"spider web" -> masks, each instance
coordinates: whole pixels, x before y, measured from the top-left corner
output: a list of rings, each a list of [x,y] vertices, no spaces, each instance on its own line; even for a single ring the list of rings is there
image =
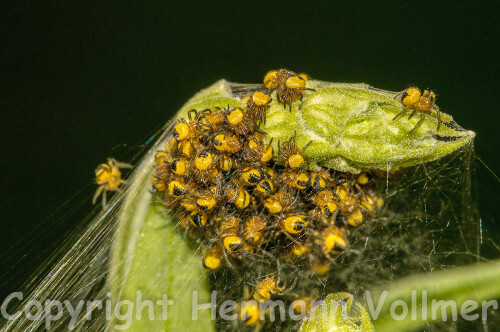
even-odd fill
[[[309,271],[300,263],[294,263],[266,254],[256,254],[245,258],[248,262],[239,268],[224,267],[209,276],[211,289],[218,292],[218,305],[226,300],[237,300],[246,298],[249,289],[264,277],[278,274],[288,289],[286,293],[276,297],[288,303],[298,295],[311,295],[320,299],[333,292],[350,292],[356,297],[362,297],[364,290],[390,286],[391,282],[399,278],[419,273],[432,273],[440,270],[481,261],[483,241],[480,219],[474,195],[474,152],[471,144],[439,160],[404,169],[393,175],[388,173],[378,177],[376,185],[377,191],[386,201],[378,216],[354,230],[349,237],[350,244],[348,250],[334,258],[330,272],[324,277],[319,277]],[[110,300],[110,256],[118,226],[117,220],[127,194],[135,189],[136,182],[132,181],[125,186],[122,194],[114,194],[103,212],[98,206],[75,230],[53,255],[23,287],[25,298],[7,311],[25,310],[33,300],[60,299],[75,303],[82,300]],[[490,313],[488,322],[467,322],[463,321],[434,324],[426,327],[425,331],[465,331],[488,330],[488,326],[500,326],[498,314]],[[147,172],[147,160],[163,147],[170,130],[165,130],[147,145],[143,152],[134,158],[136,166],[131,177],[142,172]],[[90,320],[83,316],[73,323],[77,331],[103,331],[108,329],[110,323],[103,310],[95,310]],[[29,320],[22,316],[15,320],[1,320],[2,331],[47,331],[44,319]],[[262,327],[263,331],[285,331],[296,330],[301,323],[289,320],[283,321],[266,321]],[[228,321],[217,318],[215,325],[218,331],[252,331],[254,327],[246,327],[237,321]],[[72,320],[66,310],[62,317],[51,324],[50,331],[65,331]],[[185,239],[198,248],[194,253],[199,260],[210,244]],[[235,94],[243,94],[254,88],[242,86],[233,86]],[[184,235],[184,230],[178,227],[177,232]]]

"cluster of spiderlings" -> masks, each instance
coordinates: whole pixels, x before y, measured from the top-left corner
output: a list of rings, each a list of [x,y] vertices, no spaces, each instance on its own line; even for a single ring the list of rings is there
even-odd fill
[[[272,262],[266,271],[252,269],[255,274],[248,277],[254,284],[248,296],[258,303],[268,301],[273,294],[278,295],[285,293],[286,276],[281,275],[280,266],[295,264],[319,276],[327,273],[335,256],[347,248],[349,231],[375,216],[383,201],[375,192],[371,173],[345,174],[324,168],[309,169],[306,152],[307,146],[297,147],[294,137],[278,145],[278,162],[273,161],[273,146],[259,126],[264,119],[274,90],[278,101],[286,105],[301,97],[307,77],[284,70],[270,72],[266,75],[262,89],[244,98],[248,104],[242,108],[191,110],[187,119],[176,119],[164,150],[156,153],[156,170],[153,180],[153,187],[167,205],[176,211],[180,225],[190,236],[203,243],[208,249],[202,258],[203,266],[213,271],[223,268],[249,270],[253,263],[266,257]],[[240,307],[240,319],[247,325],[257,324],[258,305]],[[295,301],[306,298],[294,293]]]

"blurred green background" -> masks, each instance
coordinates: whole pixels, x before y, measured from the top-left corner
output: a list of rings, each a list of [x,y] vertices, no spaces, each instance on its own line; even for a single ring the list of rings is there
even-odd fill
[[[307,73],[317,79],[340,82],[363,82],[382,89],[398,91],[412,85],[432,89],[438,94],[437,104],[465,128],[476,131],[476,154],[495,174],[500,175],[498,88],[499,68],[498,3],[493,1],[435,2],[326,2],[311,4],[307,2],[247,2],[244,6],[233,3],[128,2],[124,3],[82,2],[16,1],[2,6],[0,24],[1,45],[0,50],[1,167],[0,298],[14,291],[74,228],[82,217],[64,219],[65,212],[77,207],[88,213],[93,192],[93,171],[97,164],[135,149],[159,128],[195,92],[221,78],[244,83],[259,83],[267,70],[284,68]],[[498,210],[500,206],[499,181],[477,159],[474,164],[477,189],[473,191],[481,210],[485,239],[500,243]],[[55,217],[41,222],[81,189],[80,194]],[[499,251],[485,244],[485,254],[496,258]]]

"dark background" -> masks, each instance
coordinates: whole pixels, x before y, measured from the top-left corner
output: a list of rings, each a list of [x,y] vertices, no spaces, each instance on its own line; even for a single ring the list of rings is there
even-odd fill
[[[477,132],[476,153],[493,172],[500,175],[498,59],[499,8],[494,1],[417,2],[401,5],[397,2],[352,2],[335,5],[309,5],[304,2],[249,2],[243,7],[230,2],[220,5],[196,3],[190,5],[131,3],[118,4],[39,1],[32,3],[18,2],[2,5],[0,24],[0,63],[1,155],[0,274],[3,278],[0,296],[15,290],[82,219],[66,217],[66,211],[79,208],[88,213],[93,192],[93,172],[96,165],[142,143],[172,116],[177,109],[195,92],[221,78],[246,83],[259,83],[266,71],[285,67],[322,80],[342,82],[364,82],[379,88],[398,91],[412,85],[433,89],[438,95],[438,105],[464,127]],[[486,237],[499,238],[499,181],[476,159],[477,199],[480,205]],[[64,201],[76,194],[76,199],[64,206]],[[44,220],[61,207],[55,216]]]

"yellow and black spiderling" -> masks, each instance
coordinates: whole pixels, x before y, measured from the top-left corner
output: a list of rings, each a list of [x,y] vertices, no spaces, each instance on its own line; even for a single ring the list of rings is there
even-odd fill
[[[260,315],[261,317],[260,307],[259,303],[255,301],[246,301],[240,306],[239,315],[239,320],[242,321],[245,326],[254,326],[260,327]]]
[[[107,163],[100,164],[95,171],[95,182],[99,186],[94,195],[92,202],[94,205],[98,198],[102,193],[102,205],[105,209],[107,198],[107,191],[116,191],[120,192],[120,185],[127,182],[121,178],[120,168],[131,168],[132,166],[126,163],[119,162],[111,157]]]
[[[213,147],[219,152],[230,154],[234,154],[242,149],[243,145],[240,140],[236,135],[226,132],[217,133],[213,139]]]
[[[311,246],[299,243],[296,243],[291,247],[291,251],[293,259],[302,259],[306,257],[310,254],[312,248],[311,247]]]
[[[208,210],[212,210],[216,204],[217,202],[217,200],[213,197],[209,196],[207,197],[202,197],[196,200],[196,204],[195,202],[197,208],[202,211]]]
[[[278,142],[279,150],[279,155],[283,158],[284,162],[286,168],[289,168],[293,170],[297,170],[303,168],[306,164],[305,154],[305,150],[312,142],[312,141],[308,143],[301,149],[298,148],[295,143],[296,139],[296,135],[294,135],[288,142],[281,146],[280,147]]]
[[[187,140],[186,141],[182,141],[178,143],[177,148],[179,152],[179,155],[186,157],[192,157],[193,154],[195,150],[195,146],[192,141]]]
[[[207,184],[214,183],[219,173],[217,166],[218,158],[216,154],[207,149],[205,149],[198,152],[194,157],[194,161],[193,174],[196,179],[200,182],[206,185]]]
[[[401,93],[401,103],[403,106],[403,110],[392,119],[395,120],[400,116],[407,110],[411,110],[412,112],[408,119],[412,118],[418,111],[420,114],[420,119],[410,132],[410,133],[416,130],[420,126],[424,119],[426,114],[430,114],[432,110],[436,111],[438,123],[436,131],[438,131],[440,127],[441,122],[440,109],[435,103],[436,96],[434,92],[426,90],[422,93],[418,88],[414,87],[410,87]]]
[[[292,102],[299,98],[303,99],[302,98],[302,91],[307,90],[306,85],[306,81],[302,78],[298,76],[292,76],[286,80],[285,85],[279,88],[278,87],[277,96],[278,101],[283,103],[286,106],[288,104],[291,112],[292,106]]]
[[[212,111],[208,109],[197,115],[197,119],[199,120],[201,128],[205,129],[205,130],[209,129],[213,132],[217,131],[222,128],[223,122],[224,124],[226,114],[224,110],[220,109],[215,109]]]
[[[264,175],[262,171],[257,168],[251,167],[247,167],[241,170],[241,179],[248,185],[255,185],[259,183],[262,179]]]
[[[280,278],[273,276],[264,279],[256,286],[252,296],[256,301],[261,302],[265,302],[269,300],[272,294],[280,294],[287,288],[283,285],[280,285]]]
[[[263,92],[258,91],[253,93],[251,97],[247,101],[247,111],[248,117],[256,122],[262,121],[265,123],[267,109],[269,109],[271,100],[270,95]]]
[[[245,224],[244,233],[244,238],[246,242],[251,244],[255,246],[260,244],[265,240],[265,236],[264,232],[267,226],[266,222],[264,221],[262,217],[258,216],[252,216],[247,219]]]
[[[188,140],[195,139],[199,137],[203,128],[202,123],[198,121],[199,113],[195,110],[191,110],[188,114],[189,121],[187,121],[184,119],[179,119],[175,120],[175,125],[173,129],[173,138],[178,141],[183,141]],[[194,112],[194,118],[191,116]],[[207,113],[206,109],[203,113]]]
[[[214,271],[218,269],[221,265],[223,260],[223,252],[221,248],[217,245],[213,245],[206,253],[202,261],[203,266],[208,269]]]
[[[286,171],[282,173],[282,178],[283,182],[287,184],[290,188],[294,188],[296,189],[303,190],[307,189],[310,185],[310,176],[309,174],[305,172],[290,171]]]
[[[319,232],[317,240],[322,247],[323,252],[327,257],[331,254],[337,254],[343,251],[347,248],[348,243],[347,234],[347,229],[336,226],[332,226]]]
[[[184,176],[188,170],[189,169],[188,164],[188,160],[187,162],[186,158],[180,157],[181,158],[176,158],[172,161],[170,165],[171,167],[172,173],[179,176]]]
[[[283,69],[267,73],[262,85],[242,94],[244,106],[195,110],[189,111],[187,119],[175,119],[163,150],[157,152],[152,186],[158,197],[178,217],[179,225],[187,235],[205,248],[201,261],[204,267],[215,274],[225,271],[233,271],[244,279],[244,286],[253,290],[247,297],[259,303],[267,301],[274,295],[285,298],[291,303],[298,295],[286,295],[294,280],[280,273],[281,268],[293,275],[295,270],[313,274],[318,278],[329,274],[334,259],[349,247],[349,232],[356,227],[362,227],[378,214],[385,202],[377,189],[377,175],[367,172],[359,174],[347,174],[309,163],[306,150],[312,142],[297,147],[295,134],[277,145],[278,156],[274,155],[273,140],[260,127],[266,117],[267,110],[275,103],[290,105],[300,99],[306,88],[307,77]],[[259,306],[240,306],[239,317],[245,326],[261,325]],[[238,296],[243,299],[242,288]]]
[[[271,181],[266,179],[267,180],[262,180],[257,184],[256,189],[257,193],[262,194],[260,195],[268,196],[273,194],[275,190],[274,191],[274,186],[272,182]]]
[[[311,172],[310,179],[311,189],[316,192],[320,191],[324,189],[328,186],[329,186],[331,180],[331,176],[329,172],[328,171],[323,169],[323,170]]]
[[[281,221],[280,219],[281,226],[284,230],[290,234],[298,234],[302,232],[308,225],[309,224],[308,217],[303,213],[294,213],[287,216],[284,216]]]
[[[178,141],[184,141],[184,140],[189,138],[190,134],[190,128],[188,124],[184,121],[182,121],[174,127],[173,132],[173,137]]]
[[[275,214],[282,212],[286,212],[294,209],[295,206],[299,206],[301,202],[298,201],[296,195],[285,188],[280,189],[273,195],[269,198],[265,200],[264,205],[269,211],[270,213]]]
[[[249,193],[246,188],[241,181],[232,181],[228,188],[225,196],[228,202],[232,203],[239,209],[243,209],[249,206],[251,201],[251,197]]]
[[[155,159],[156,169],[163,169],[169,165],[171,161],[171,155],[165,151],[158,151],[155,155]]]
[[[228,172],[232,170],[234,166],[235,166],[234,161],[231,157],[227,155],[224,155],[220,157],[219,162],[219,169],[223,172]]]
[[[356,210],[355,210],[350,214],[348,215],[347,220],[348,224],[354,227],[356,227],[362,224],[364,220],[364,218],[362,212],[358,209]]]
[[[181,179],[175,179],[175,178],[169,182],[168,185],[168,194],[176,198],[179,198],[184,196],[187,194],[187,190],[185,185]]]
[[[202,211],[196,210],[189,215],[188,219],[191,223],[193,225],[200,228],[206,225],[208,218],[206,214]]]
[[[259,163],[264,166],[270,161],[273,156],[272,138],[269,143],[265,144],[263,141],[262,135],[259,133],[255,133],[249,136],[248,136],[245,144],[243,157],[247,162],[252,163]]]
[[[244,241],[240,234],[241,220],[234,216],[232,216],[224,220],[222,220],[218,230],[221,241],[224,248],[230,253],[234,254],[238,252],[244,245]]]
[[[236,109],[227,108],[225,115],[225,120],[230,129],[231,130],[238,135],[245,136],[254,132],[256,128],[256,122],[254,117],[249,114],[248,110],[241,108],[234,108]]]

